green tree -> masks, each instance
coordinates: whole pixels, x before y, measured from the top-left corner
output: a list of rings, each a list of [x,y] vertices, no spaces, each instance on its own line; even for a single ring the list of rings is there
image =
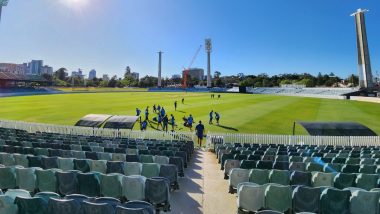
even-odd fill
[[[66,77],[66,73],[67,69],[65,68],[61,68],[59,69],[55,72],[54,73],[54,77],[55,77],[60,80],[65,81]]]

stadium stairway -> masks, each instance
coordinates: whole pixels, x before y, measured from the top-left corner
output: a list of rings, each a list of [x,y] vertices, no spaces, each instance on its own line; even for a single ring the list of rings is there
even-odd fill
[[[189,213],[194,214],[211,214],[232,213],[236,213],[237,208],[236,203],[236,195],[228,194],[226,187],[229,184],[227,180],[220,179],[223,175],[223,171],[220,170],[220,166],[216,160],[216,155],[213,153],[200,150],[196,150],[193,159],[185,171],[185,177],[179,179],[180,189],[171,193],[171,197],[172,211],[168,213],[185,214]]]

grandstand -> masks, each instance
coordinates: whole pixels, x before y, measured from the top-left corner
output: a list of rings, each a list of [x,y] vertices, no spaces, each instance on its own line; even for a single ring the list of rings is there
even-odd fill
[[[329,98],[343,98],[343,95],[351,93],[356,92],[359,90],[356,88],[309,88],[303,87],[305,88],[285,87],[259,87],[255,88],[250,88],[247,90],[249,93],[258,94],[274,94],[279,95],[300,96],[312,97]]]

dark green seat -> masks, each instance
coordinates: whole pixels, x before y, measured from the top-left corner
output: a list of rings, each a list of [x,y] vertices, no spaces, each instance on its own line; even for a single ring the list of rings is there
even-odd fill
[[[329,188],[323,191],[321,195],[320,204],[320,213],[323,214],[349,214],[350,212],[350,202],[351,192],[348,190],[341,190]]]
[[[290,171],[286,170],[279,170],[273,169],[275,170],[271,170],[269,174],[269,179],[270,183],[274,183],[284,185],[289,185],[290,181]]]
[[[290,184],[293,185],[300,185],[311,186],[311,182],[312,176],[311,172],[307,172],[295,171],[291,173],[290,180]]]
[[[43,198],[39,197],[30,198],[20,197],[16,197],[15,201],[13,202],[17,205],[18,209],[18,214],[48,214],[47,211],[47,206],[48,204]]]
[[[89,160],[85,159],[75,159],[73,160],[74,164],[74,169],[77,170],[78,170],[84,173],[89,172],[91,171],[90,167]]]
[[[377,174],[358,174],[358,175],[355,182],[356,183],[356,187],[361,188],[368,191],[374,188],[377,188],[378,186],[379,175]]]
[[[341,171],[344,173],[358,173],[359,171],[360,165],[356,164],[346,164],[342,167]]]
[[[14,167],[0,167],[0,189],[12,189],[16,187],[16,178],[15,171]]]
[[[310,187],[302,186],[298,186],[294,189],[293,194],[293,210],[295,213],[304,212],[319,213],[319,203],[321,192],[321,188],[317,187],[312,188]]]
[[[96,173],[90,172],[92,173],[78,173],[77,176],[78,181],[79,193],[87,196],[94,197],[100,196],[100,180],[98,174]]]
[[[260,185],[264,184],[269,183],[269,170],[263,169],[252,169],[250,172],[249,177],[249,181]]]
[[[240,166],[240,168],[245,169],[252,169],[256,168],[256,161],[252,160],[242,160]]]
[[[360,165],[359,173],[374,174],[376,173],[376,170],[377,166],[372,164],[371,165],[367,164],[364,164]]]
[[[267,188],[265,194],[265,207],[271,210],[273,210],[281,212],[286,212],[292,209],[292,189],[290,186],[286,186],[274,184],[270,184]]]
[[[349,187],[354,187],[355,184],[356,176],[355,174],[345,173],[339,173],[335,176],[334,181],[334,187],[338,188],[339,189],[343,189]]]

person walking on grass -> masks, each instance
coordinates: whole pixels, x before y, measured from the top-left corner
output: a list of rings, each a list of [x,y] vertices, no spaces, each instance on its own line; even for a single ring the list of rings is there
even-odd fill
[[[211,110],[211,112],[209,114],[209,124],[212,124],[213,118],[213,110]]]
[[[149,121],[149,112],[148,108],[146,108],[145,113],[145,120]]]
[[[164,107],[162,107],[160,112],[158,113],[161,114],[161,117],[164,117],[166,113]]]
[[[167,115],[165,115],[162,120],[163,124],[163,131],[167,132],[168,130],[168,124],[169,120]]]
[[[156,113],[156,105],[154,103],[153,108],[153,112]]]
[[[172,127],[172,133],[174,131],[175,123],[175,119],[172,113],[171,115],[171,120],[170,118],[171,122],[170,120]]]
[[[192,125],[194,121],[192,120],[194,120],[191,114],[190,115],[187,120],[187,125],[190,129],[191,132],[192,130]]]
[[[182,98],[182,104],[184,104],[184,98]]]
[[[204,134],[205,128],[201,121],[199,121],[199,124],[195,127],[196,133],[198,140],[198,144],[200,148],[202,146],[202,142]]]
[[[215,112],[215,117],[217,125],[219,125],[220,115],[218,112]]]
[[[177,101],[174,102],[175,112],[177,108]]]
[[[144,120],[141,124],[141,131],[146,131],[147,125],[147,123],[148,125],[147,120]]]
[[[160,125],[162,129],[163,126],[162,125],[162,118],[160,114],[158,114],[157,123],[157,128],[158,130]]]

